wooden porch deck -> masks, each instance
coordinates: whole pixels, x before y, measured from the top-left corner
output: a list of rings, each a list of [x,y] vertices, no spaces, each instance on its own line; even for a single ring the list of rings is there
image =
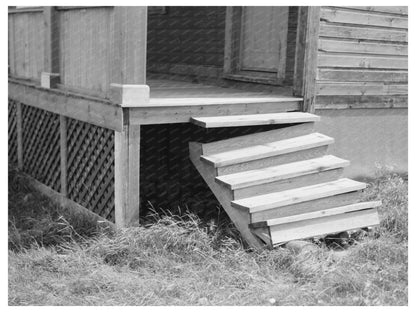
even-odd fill
[[[263,92],[248,92],[233,88],[227,88],[203,84],[199,84],[180,81],[166,80],[154,80],[150,79],[146,82],[150,89],[150,99],[148,103],[139,105],[130,109],[130,124],[142,124],[185,123],[189,122],[192,117],[222,116],[235,115],[260,114],[274,113],[296,111],[300,111],[302,98]]]
[[[295,104],[302,100],[301,98],[284,95],[274,94],[263,92],[247,92],[243,90],[232,88],[228,88],[198,83],[192,83],[180,81],[156,79],[150,79],[146,81],[150,88],[150,100],[148,106],[176,106],[199,105],[237,104],[272,103],[290,103]],[[292,107],[297,110],[298,105]]]

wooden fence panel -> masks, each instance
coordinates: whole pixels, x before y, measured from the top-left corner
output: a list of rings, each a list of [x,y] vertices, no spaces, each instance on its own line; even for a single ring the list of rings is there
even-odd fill
[[[15,76],[31,79],[39,80],[43,69],[44,51],[44,37],[43,16],[42,12],[23,12],[25,13],[13,14],[8,14],[9,24],[9,57],[10,73]]]
[[[79,9],[59,11],[60,39],[60,58],[61,82],[64,86],[93,91],[101,95],[106,95],[111,82],[111,75],[110,71],[114,57],[114,50],[112,46],[114,31],[114,19],[113,8],[94,8],[90,9]]]

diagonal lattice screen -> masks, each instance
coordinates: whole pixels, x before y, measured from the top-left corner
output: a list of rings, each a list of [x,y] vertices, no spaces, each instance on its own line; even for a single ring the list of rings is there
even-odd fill
[[[23,154],[23,170],[32,177],[55,190],[60,192],[60,142],[59,115],[26,105],[22,105],[22,132]]]
[[[9,99],[8,104],[8,160],[11,165],[16,166],[17,164],[17,128],[16,107],[16,103],[12,100]]]
[[[105,218],[114,221],[114,131],[72,119],[68,119],[67,142],[68,158],[67,162],[68,168],[67,178],[68,184],[68,197],[74,201]]]

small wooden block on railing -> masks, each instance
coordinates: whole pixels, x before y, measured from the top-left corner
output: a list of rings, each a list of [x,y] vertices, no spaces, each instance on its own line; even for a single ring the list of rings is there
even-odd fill
[[[135,107],[150,103],[149,102],[150,90],[149,86],[145,85],[123,84],[119,84],[111,83],[110,86],[110,98],[114,103],[119,104],[123,107]]]
[[[60,75],[57,73],[42,72],[41,75],[41,87],[50,89],[51,88],[55,88],[56,86],[59,82]]]

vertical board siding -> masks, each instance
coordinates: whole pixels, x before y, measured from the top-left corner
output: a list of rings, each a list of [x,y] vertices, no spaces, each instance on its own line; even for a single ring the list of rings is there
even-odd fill
[[[65,86],[94,91],[100,94],[106,94],[109,89],[111,81],[111,75],[110,71],[112,59],[114,58],[114,50],[112,46],[114,31],[113,8],[95,8],[93,9],[77,9],[64,11],[60,11],[59,21],[60,27],[60,55],[61,83]]]
[[[67,122],[67,193],[67,197],[102,217],[114,222],[114,131],[69,118],[68,117]]]
[[[39,80],[43,69],[44,51],[44,37],[43,16],[43,12],[27,12],[29,13],[10,14],[8,15],[9,25],[9,57],[10,73],[15,76],[31,79]]]
[[[390,97],[392,104],[400,102],[400,107],[403,107],[403,96],[407,96],[408,70],[408,20],[406,7],[322,7],[321,12],[316,95],[318,96],[316,102],[317,108],[366,107],[385,107],[386,97]],[[345,103],[340,103],[335,96],[340,96]],[[400,101],[394,99],[399,96]]]

